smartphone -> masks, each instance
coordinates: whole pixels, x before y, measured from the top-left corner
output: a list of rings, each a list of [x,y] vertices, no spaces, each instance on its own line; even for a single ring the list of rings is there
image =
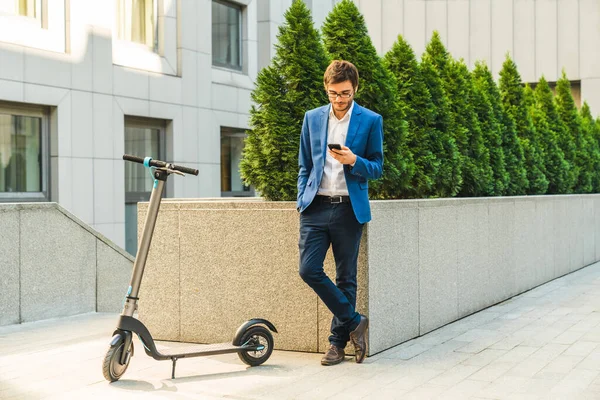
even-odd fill
[[[335,149],[336,150],[342,150],[342,148],[340,144],[328,144],[329,149],[331,150]]]

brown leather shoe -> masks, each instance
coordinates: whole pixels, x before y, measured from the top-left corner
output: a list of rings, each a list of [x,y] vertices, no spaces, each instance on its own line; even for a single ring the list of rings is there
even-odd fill
[[[330,347],[321,360],[321,364],[326,366],[335,365],[340,363],[344,360],[345,356],[344,349],[337,347],[334,345],[330,345]]]
[[[360,322],[356,329],[350,333],[350,339],[353,344],[355,348],[356,363],[362,363],[366,355],[367,349],[366,334],[368,326],[368,319],[365,315],[361,315]]]

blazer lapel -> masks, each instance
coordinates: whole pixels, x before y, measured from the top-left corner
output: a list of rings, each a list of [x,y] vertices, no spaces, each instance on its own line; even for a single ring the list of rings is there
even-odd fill
[[[361,122],[361,118],[362,108],[355,101],[352,115],[350,121],[346,138],[345,146],[350,147],[355,139],[357,132]]]
[[[327,146],[328,124],[328,119],[331,105],[328,107],[323,107],[322,114],[320,120],[320,126],[319,130],[320,134],[320,142],[322,146],[321,150],[322,154],[323,160],[325,160],[327,153]]]

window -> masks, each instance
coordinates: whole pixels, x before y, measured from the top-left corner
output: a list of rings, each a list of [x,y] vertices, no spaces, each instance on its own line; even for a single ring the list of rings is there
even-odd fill
[[[36,10],[36,3],[38,3],[34,0],[16,0],[16,1],[18,8],[18,15],[35,18],[36,16],[36,11],[38,11],[37,14],[39,14],[39,10]]]
[[[242,40],[241,36],[242,32],[242,12],[241,7],[222,1],[212,0],[212,43],[213,65],[239,70],[242,70],[241,49]]]
[[[46,16],[47,14],[47,0],[2,0],[0,3],[0,15],[16,15],[31,18],[37,21],[38,25],[44,28],[47,28]]]
[[[0,201],[16,201],[39,200],[44,201],[49,199],[47,178],[49,166],[48,153],[48,132],[47,128],[48,122],[47,111],[40,109],[16,106],[4,106],[0,103]]]
[[[243,130],[231,128],[221,127],[221,193],[222,197],[231,197],[254,196],[254,191],[243,183],[239,171],[239,167],[242,156],[242,151],[244,147],[244,142],[246,135]]]
[[[157,30],[158,26],[157,19],[157,0],[118,0],[118,14],[117,35],[119,39],[145,45],[151,48],[155,51],[158,49],[158,34]]]
[[[113,0],[116,5],[116,10],[113,27],[112,44],[112,64],[144,71],[153,72],[165,75],[181,76],[181,61],[178,57],[181,38],[178,34],[180,23],[177,18],[170,17],[169,15],[177,15],[181,6],[181,2],[177,0]]]
[[[125,233],[126,249],[130,254],[135,255],[137,251],[137,203],[141,201],[148,201],[153,187],[153,181],[147,168],[140,164],[125,161]],[[166,151],[165,138],[165,122],[163,121],[128,118],[125,121],[125,153],[142,157],[151,157],[157,159],[164,159]]]
[[[61,53],[69,52],[70,43],[70,26],[68,22],[69,12],[69,1],[65,0],[0,0],[0,42],[5,42],[25,47]]]

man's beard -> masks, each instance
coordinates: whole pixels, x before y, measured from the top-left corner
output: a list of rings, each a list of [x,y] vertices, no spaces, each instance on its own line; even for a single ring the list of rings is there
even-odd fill
[[[335,104],[334,104],[336,111],[345,111],[349,109],[351,104],[351,102],[347,102],[349,103]],[[341,108],[342,107],[344,108]]]

